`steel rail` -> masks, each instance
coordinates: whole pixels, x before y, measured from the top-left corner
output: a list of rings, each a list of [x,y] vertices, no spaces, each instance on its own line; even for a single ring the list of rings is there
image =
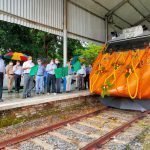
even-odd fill
[[[131,124],[132,124],[143,118],[148,114],[150,113],[150,111],[146,111],[142,113],[141,114],[133,118],[133,119],[117,128],[109,132],[103,136],[92,142],[85,146],[86,147],[81,148],[81,150],[95,150],[99,148],[102,148],[103,145],[112,139],[112,137],[120,133],[121,132],[125,131],[125,130],[131,126]]]
[[[10,146],[14,144],[20,143],[20,142],[31,139],[32,138],[36,137],[49,132],[62,127],[63,126],[68,124],[69,123],[73,123],[78,121],[84,118],[90,117],[97,114],[110,109],[107,107],[105,107],[101,109],[87,114],[81,116],[62,122],[52,125],[36,130],[25,134],[14,137],[3,141],[0,141],[0,149],[5,149],[5,147]]]

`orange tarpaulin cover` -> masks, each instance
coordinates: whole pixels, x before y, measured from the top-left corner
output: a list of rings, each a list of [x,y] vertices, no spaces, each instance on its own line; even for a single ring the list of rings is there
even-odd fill
[[[134,50],[136,51],[131,50],[123,52],[113,52],[112,54],[108,53],[102,54],[101,52],[95,61],[93,65],[93,67],[92,71],[90,75],[90,92],[100,94],[104,96],[108,94],[111,96],[114,96],[129,97],[133,99],[137,98],[140,99],[146,99],[150,98],[150,48],[145,48],[147,49],[139,50]]]

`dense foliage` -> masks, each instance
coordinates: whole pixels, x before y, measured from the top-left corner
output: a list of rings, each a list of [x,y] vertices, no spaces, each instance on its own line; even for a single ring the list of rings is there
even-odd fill
[[[94,60],[95,60],[98,55],[98,54],[102,49],[103,46],[98,46],[94,44],[90,43],[92,44],[88,44],[87,47],[80,49],[76,49],[74,53],[74,54],[79,56],[80,62],[81,62],[87,65],[90,64],[92,64]]]
[[[34,59],[36,59],[40,57],[44,58],[48,58],[48,59],[52,58],[56,58],[56,57],[62,60],[63,56],[63,38],[59,36],[55,35],[45,32],[34,29],[29,28],[19,25],[6,22],[2,21],[0,21],[0,49],[5,53],[11,50],[13,51],[22,52],[28,55],[30,55],[34,57]],[[68,59],[72,57],[75,49],[82,49],[83,47],[80,41],[72,39],[68,39]]]

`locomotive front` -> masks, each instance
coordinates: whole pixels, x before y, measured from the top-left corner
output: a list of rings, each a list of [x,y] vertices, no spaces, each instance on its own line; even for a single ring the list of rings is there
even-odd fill
[[[138,104],[142,105],[143,109],[149,109],[150,105],[150,67],[150,32],[148,31],[143,32],[141,27],[134,27],[134,29],[129,29],[125,30],[121,36],[112,40],[108,42],[103,51],[102,51],[94,62],[92,71],[90,75],[90,91],[93,93],[99,94],[103,97],[102,102],[110,106],[115,106],[120,106],[120,103],[117,105],[117,101],[122,101],[122,105],[126,109],[134,109],[133,107]]]

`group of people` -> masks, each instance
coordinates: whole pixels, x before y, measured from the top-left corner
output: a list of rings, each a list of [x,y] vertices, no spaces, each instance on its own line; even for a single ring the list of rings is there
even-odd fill
[[[91,65],[87,66],[87,67],[83,64],[79,70],[75,72],[72,67],[71,62],[68,62],[66,66],[68,67],[68,74],[64,77],[58,78],[57,79],[55,70],[58,68],[62,67],[58,59],[52,59],[47,65],[43,64],[42,59],[38,59],[36,64],[32,63],[32,58],[33,57],[29,56],[27,61],[25,61],[22,66],[20,62],[21,61],[16,61],[16,62],[15,66],[11,60],[8,65],[5,68],[5,64],[1,54],[0,55],[0,101],[2,102],[3,81],[5,73],[6,73],[7,77],[7,81],[8,93],[12,93],[13,91],[13,84],[15,81],[15,92],[19,93],[20,89],[20,85],[22,77],[24,78],[23,91],[22,99],[23,98],[31,97],[32,91],[32,90],[35,86],[35,91],[37,95],[47,93],[48,95],[52,92],[55,96],[57,93],[68,92],[69,92],[74,89],[72,88],[72,84],[75,84],[75,88],[79,88],[77,89],[82,90],[88,88],[89,88],[89,76],[91,69]]]

